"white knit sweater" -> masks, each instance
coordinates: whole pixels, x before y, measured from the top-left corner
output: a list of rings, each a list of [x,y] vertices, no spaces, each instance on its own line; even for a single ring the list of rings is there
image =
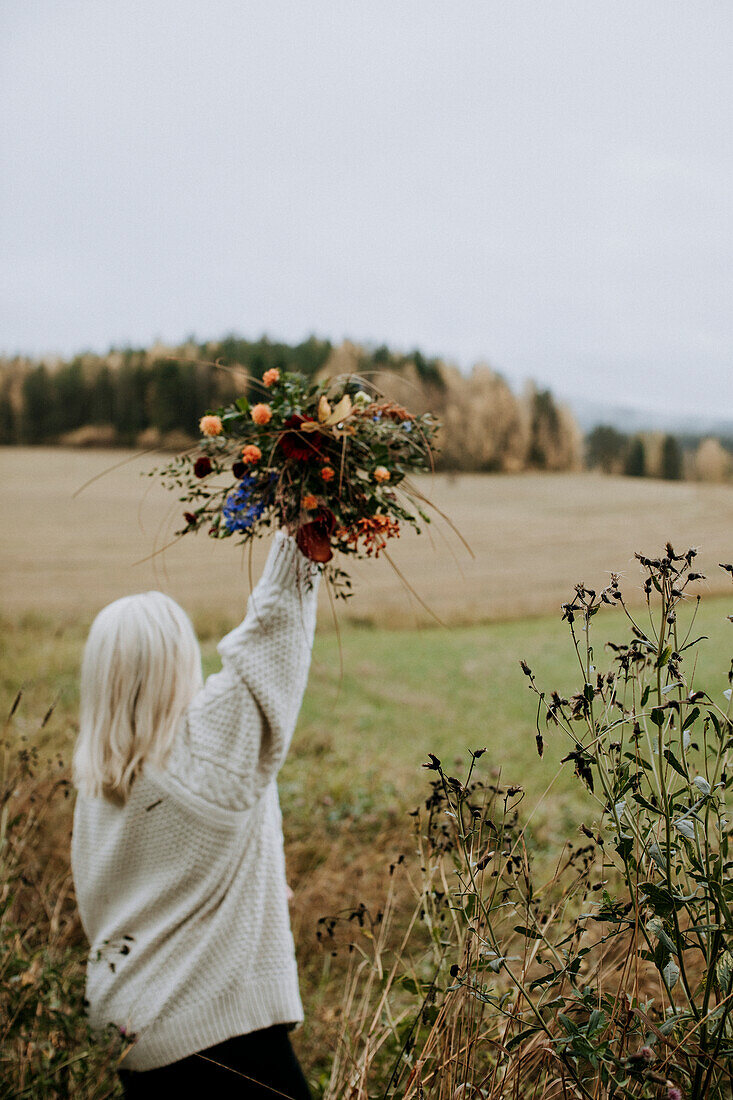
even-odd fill
[[[87,968],[87,995],[91,1024],[101,1028],[111,1022],[138,1037],[123,1064],[138,1071],[162,1066],[238,1034],[303,1019],[288,908],[281,822],[276,777],[291,741],[307,679],[315,625],[318,572],[300,553],[293,538],[277,533],[261,579],[251,595],[245,620],[218,644],[223,670],[209,677],[179,726],[166,768],[143,767],[123,808],[105,799],[76,796],[72,844],[72,866],[81,920],[91,947]]]

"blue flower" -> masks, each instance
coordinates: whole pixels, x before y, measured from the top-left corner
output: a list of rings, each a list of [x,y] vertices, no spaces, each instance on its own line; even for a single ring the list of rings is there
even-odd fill
[[[245,475],[240,481],[234,491],[227,497],[223,507],[223,514],[225,527],[230,533],[245,531],[261,517],[270,502],[270,492],[268,488],[263,491],[259,500],[251,502],[253,491],[257,485],[258,479],[253,475]]]

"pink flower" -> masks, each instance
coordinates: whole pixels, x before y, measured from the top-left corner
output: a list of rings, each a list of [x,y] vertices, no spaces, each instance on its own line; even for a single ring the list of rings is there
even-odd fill
[[[253,406],[250,414],[253,422],[261,426],[267,425],[270,421],[272,417],[272,410],[269,404],[260,403]]]
[[[200,419],[199,426],[201,433],[207,436],[217,436],[223,432],[223,426],[220,417],[216,415],[205,415]]]

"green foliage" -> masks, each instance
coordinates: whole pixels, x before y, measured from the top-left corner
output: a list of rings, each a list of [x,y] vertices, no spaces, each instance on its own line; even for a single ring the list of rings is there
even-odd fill
[[[116,414],[115,401],[116,397],[114,381],[108,365],[103,365],[94,378],[89,387],[89,421],[93,424],[114,424]]]
[[[627,476],[642,477],[646,476],[646,456],[644,443],[642,439],[637,436],[632,439],[629,445],[624,464],[624,472]]]
[[[660,470],[660,476],[666,480],[680,480],[682,477],[682,455],[680,447],[674,436],[666,434],[662,442]]]
[[[46,366],[40,365],[26,375],[22,385],[23,405],[21,436],[22,442],[33,442],[50,438],[55,430],[53,414],[54,407],[53,386]]]
[[[616,472],[624,457],[628,443],[627,436],[609,425],[598,425],[586,436],[586,447],[587,463],[590,468],[599,468],[607,473]]]
[[[242,366],[254,379],[260,379],[269,368],[284,371],[297,371],[311,378],[324,366],[332,347],[329,341],[322,341],[312,336],[302,343],[294,345],[270,341],[266,336],[256,341],[248,341],[231,334],[214,344],[201,344],[198,349],[202,357],[208,358],[214,355],[223,366]]]
[[[9,397],[5,395],[0,395],[0,445],[5,445],[14,443],[18,441],[17,434],[16,417]]]

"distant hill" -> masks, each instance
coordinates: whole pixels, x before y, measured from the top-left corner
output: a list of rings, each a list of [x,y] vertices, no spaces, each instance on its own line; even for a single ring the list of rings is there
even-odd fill
[[[607,425],[628,434],[653,431],[669,433],[683,437],[694,437],[714,436],[722,439],[733,440],[733,417],[725,416],[718,417],[661,412],[656,410],[637,407],[614,405],[568,396],[562,399],[571,409],[579,425],[586,433],[599,425]]]

